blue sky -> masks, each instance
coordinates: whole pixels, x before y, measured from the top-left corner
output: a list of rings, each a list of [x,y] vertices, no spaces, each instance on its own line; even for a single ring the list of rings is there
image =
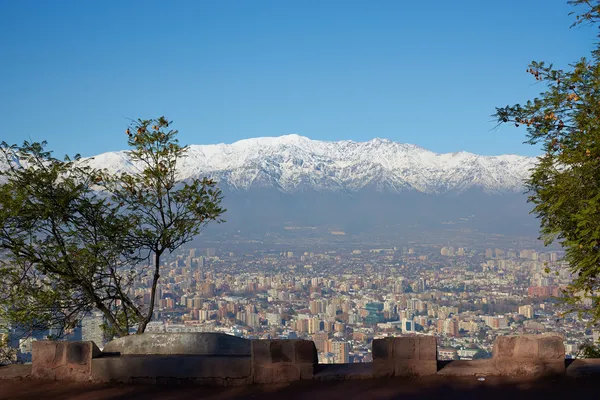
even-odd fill
[[[126,148],[125,129],[130,119],[166,116],[174,121],[183,144],[230,143],[244,138],[295,133],[319,140],[367,140],[377,137],[418,145],[437,152],[469,151],[487,155],[509,153],[536,155],[540,150],[523,143],[526,131],[509,127],[494,130],[493,107],[527,100],[543,90],[525,71],[530,60],[547,60],[562,68],[590,52],[596,40],[592,28],[569,28],[574,18],[565,0],[462,0],[396,1],[308,0],[87,1],[0,0],[0,139],[12,143],[47,140],[57,155],[80,153],[85,156]]]

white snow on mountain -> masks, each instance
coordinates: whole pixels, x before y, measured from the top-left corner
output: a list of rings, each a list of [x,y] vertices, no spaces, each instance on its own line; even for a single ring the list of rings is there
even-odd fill
[[[412,189],[429,194],[442,194],[448,192],[461,192],[471,188],[480,188],[489,193],[515,192],[523,191],[523,182],[529,175],[529,171],[535,164],[535,158],[514,155],[482,156],[465,152],[438,154],[413,145],[394,142],[386,139],[374,139],[367,142],[341,141],[335,142],[320,141],[293,134],[277,137],[265,137],[241,140],[232,144],[202,145],[191,145],[185,158],[177,165],[180,179],[208,176],[213,178],[235,190],[246,190],[252,187],[271,187],[289,193],[310,189],[321,191],[353,192],[368,187],[389,191],[399,192]],[[92,166],[114,172],[136,170],[135,166],[129,160],[125,151],[99,154],[89,161]]]

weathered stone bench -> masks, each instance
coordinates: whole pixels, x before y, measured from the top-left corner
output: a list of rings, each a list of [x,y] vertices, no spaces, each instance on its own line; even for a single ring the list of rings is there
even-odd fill
[[[108,343],[103,350],[103,356],[92,360],[92,380],[104,382],[147,383],[185,383],[203,385],[233,386],[252,383],[251,340],[218,333],[146,333],[141,335],[132,335],[116,339]]]

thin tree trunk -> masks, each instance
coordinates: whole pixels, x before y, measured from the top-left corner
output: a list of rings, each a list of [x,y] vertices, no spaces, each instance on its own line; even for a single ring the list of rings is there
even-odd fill
[[[160,253],[156,252],[155,255],[155,270],[154,274],[152,287],[151,292],[151,298],[149,307],[148,312],[146,316],[140,323],[137,330],[136,334],[142,334],[145,330],[153,315],[155,301],[157,284],[160,277],[159,271],[160,265]]]

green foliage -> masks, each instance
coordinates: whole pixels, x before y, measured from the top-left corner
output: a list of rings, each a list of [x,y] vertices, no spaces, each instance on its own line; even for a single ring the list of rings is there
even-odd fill
[[[582,58],[565,70],[543,62],[532,62],[527,70],[537,82],[544,84],[546,90],[537,97],[522,104],[497,108],[495,115],[499,123],[513,123],[516,127],[523,126],[527,129],[527,143],[541,146],[544,151],[526,184],[529,194],[528,200],[534,205],[533,212],[540,219],[541,237],[546,245],[558,240],[566,251],[565,259],[575,277],[573,282],[565,291],[565,302],[570,306],[569,311],[576,311],[596,324],[600,319],[600,308],[593,297],[599,288],[598,276],[600,271],[600,51],[597,47],[590,59]],[[569,4],[586,6],[585,11],[577,16],[574,26],[583,23],[596,24],[600,15],[600,1],[573,0]]]
[[[0,366],[4,364],[11,364],[17,362],[17,349],[13,348],[9,346],[8,335],[0,333]]]
[[[491,354],[486,351],[482,349],[480,349],[473,355],[473,359],[475,360],[491,358]]]
[[[579,351],[576,358],[600,358],[600,345],[595,345],[592,343],[585,343],[580,346]]]
[[[45,143],[25,143],[20,147],[1,143],[0,152],[9,169],[0,174],[9,181],[0,187],[0,249],[4,256],[0,264],[0,285],[3,290],[5,307],[0,310],[4,317],[31,331],[44,330],[51,326],[61,330],[74,328],[80,319],[94,307],[100,309],[120,335],[127,333],[127,325],[117,323],[118,316],[136,306],[125,301],[127,294],[122,292],[129,284],[117,270],[120,266],[120,257],[125,241],[123,233],[128,227],[128,221],[118,215],[108,202],[93,191],[95,181],[99,179],[99,174],[78,159],[57,160],[44,150]]]
[[[112,175],[105,171],[93,169],[77,156],[73,159],[58,160],[44,150],[45,143],[25,143],[21,146],[0,144],[0,159],[10,167],[0,175],[6,182],[0,186],[0,317],[28,332],[58,328],[61,333],[76,326],[84,315],[96,308],[103,313],[106,321],[105,329],[108,336],[126,336],[134,326],[141,334],[152,317],[161,257],[166,251],[171,252],[191,240],[210,221],[221,222],[220,216],[225,210],[219,207],[221,194],[214,181],[206,179],[177,182],[176,162],[184,156],[187,147],[180,147],[176,138],[177,131],[167,130],[170,123],[162,117],[155,120],[140,121],[134,128],[134,134],[128,129],[131,160],[140,168],[136,173]],[[133,294],[133,284],[138,275],[136,266],[151,259],[154,271],[150,305],[145,305]]]
[[[134,220],[134,226],[128,230],[128,241],[135,244],[137,250],[144,252],[153,265],[153,279],[150,305],[138,324],[138,333],[142,333],[152,316],[157,282],[160,277],[161,258],[166,251],[171,252],[190,241],[211,221],[219,223],[224,221],[219,217],[226,211],[219,206],[222,199],[221,191],[216,187],[216,182],[209,179],[191,179],[185,182],[179,182],[176,168],[177,164],[185,155],[187,148],[180,146],[176,138],[177,131],[169,128],[171,123],[163,117],[151,120],[139,120],[126,131],[131,149],[128,154],[133,162],[141,169],[135,174],[123,173],[113,179],[106,178],[106,188],[111,192],[113,201],[119,204],[120,212]]]

